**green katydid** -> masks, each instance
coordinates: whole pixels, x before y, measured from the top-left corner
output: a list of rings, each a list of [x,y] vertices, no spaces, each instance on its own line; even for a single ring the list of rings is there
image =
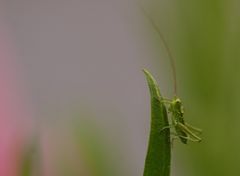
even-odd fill
[[[171,125],[163,128],[162,131],[165,129],[169,128],[174,127],[175,131],[174,135],[178,137],[181,141],[182,143],[187,144],[188,141],[196,142],[200,142],[202,139],[196,134],[199,134],[203,131],[186,123],[184,117],[184,109],[181,100],[176,96],[177,94],[177,85],[176,70],[174,60],[172,56],[169,48],[166,41],[161,32],[158,26],[148,13],[146,12],[144,8],[141,7],[145,15],[152,25],[153,27],[159,35],[160,38],[166,50],[171,63],[172,70],[173,74],[174,90],[175,97],[171,100],[165,99],[163,100],[166,105],[168,105],[168,111],[171,115]]]

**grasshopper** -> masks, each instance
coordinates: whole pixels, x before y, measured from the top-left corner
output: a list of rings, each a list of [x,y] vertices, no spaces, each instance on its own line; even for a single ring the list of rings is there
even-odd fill
[[[184,108],[180,99],[175,96],[173,99],[174,100],[169,100],[165,99],[163,100],[165,104],[168,104],[168,110],[171,115],[171,125],[163,128],[161,131],[168,128],[174,127],[175,131],[175,133],[172,133],[176,136],[179,137],[182,143],[187,144],[187,142],[188,140],[194,142],[201,142],[202,139],[195,133],[201,133],[202,131],[202,130],[192,126],[185,122],[184,115]]]
[[[202,139],[196,134],[201,134],[202,130],[192,126],[185,122],[184,115],[184,106],[183,108],[182,101],[176,96],[177,94],[177,86],[176,69],[174,60],[171,54],[170,49],[167,44],[167,43],[158,26],[153,19],[145,10],[141,5],[141,8],[144,14],[149,21],[152,25],[155,30],[158,34],[166,50],[171,63],[172,72],[173,72],[174,91],[175,97],[171,100],[167,99],[163,99],[163,101],[167,106],[168,104],[168,111],[171,115],[171,125],[169,126],[164,127],[161,131],[168,128],[172,128],[172,126],[175,130],[175,133],[171,133],[176,137],[178,137],[183,144],[187,144],[188,141],[196,142],[200,142]]]

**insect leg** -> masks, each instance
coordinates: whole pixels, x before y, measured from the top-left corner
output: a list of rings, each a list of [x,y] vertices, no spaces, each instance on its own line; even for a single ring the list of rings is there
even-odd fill
[[[174,127],[173,125],[168,125],[170,126],[166,126],[161,129],[160,133],[167,129],[170,129]]]
[[[180,137],[188,140],[194,142],[200,142],[200,140],[196,139],[194,139],[190,137],[183,136],[175,133],[171,133],[173,136],[174,134],[174,139],[178,139],[178,137]]]
[[[178,127],[187,134],[194,138],[195,138],[199,143],[202,139],[195,134],[188,128],[183,124],[181,123],[177,123]]]
[[[164,98],[162,99],[163,103],[170,104],[172,103],[172,100],[166,99]]]
[[[191,125],[187,123],[184,124],[184,125],[191,130],[196,132],[200,134],[202,133],[202,130],[198,128],[194,127]]]
[[[186,139],[193,142],[200,142],[201,140],[190,138],[192,137],[187,137],[179,135],[179,137]]]

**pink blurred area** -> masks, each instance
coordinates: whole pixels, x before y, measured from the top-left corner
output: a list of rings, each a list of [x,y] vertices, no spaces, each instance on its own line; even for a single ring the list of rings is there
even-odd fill
[[[31,119],[31,112],[26,102],[26,96],[24,92],[23,86],[23,82],[21,79],[21,73],[19,67],[17,63],[16,52],[11,41],[11,36],[7,26],[0,17],[0,176],[15,176],[19,175],[20,171],[21,158],[23,149],[29,135],[30,135]]]

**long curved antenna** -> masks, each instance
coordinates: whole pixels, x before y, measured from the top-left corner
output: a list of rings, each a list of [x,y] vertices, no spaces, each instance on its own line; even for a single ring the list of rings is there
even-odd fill
[[[167,52],[168,56],[170,60],[173,76],[174,90],[175,97],[177,94],[177,82],[176,69],[174,60],[169,47],[168,46],[168,45],[163,35],[158,26],[154,21],[152,18],[140,4],[140,6],[144,14],[148,20],[149,20],[153,27],[159,35]]]

